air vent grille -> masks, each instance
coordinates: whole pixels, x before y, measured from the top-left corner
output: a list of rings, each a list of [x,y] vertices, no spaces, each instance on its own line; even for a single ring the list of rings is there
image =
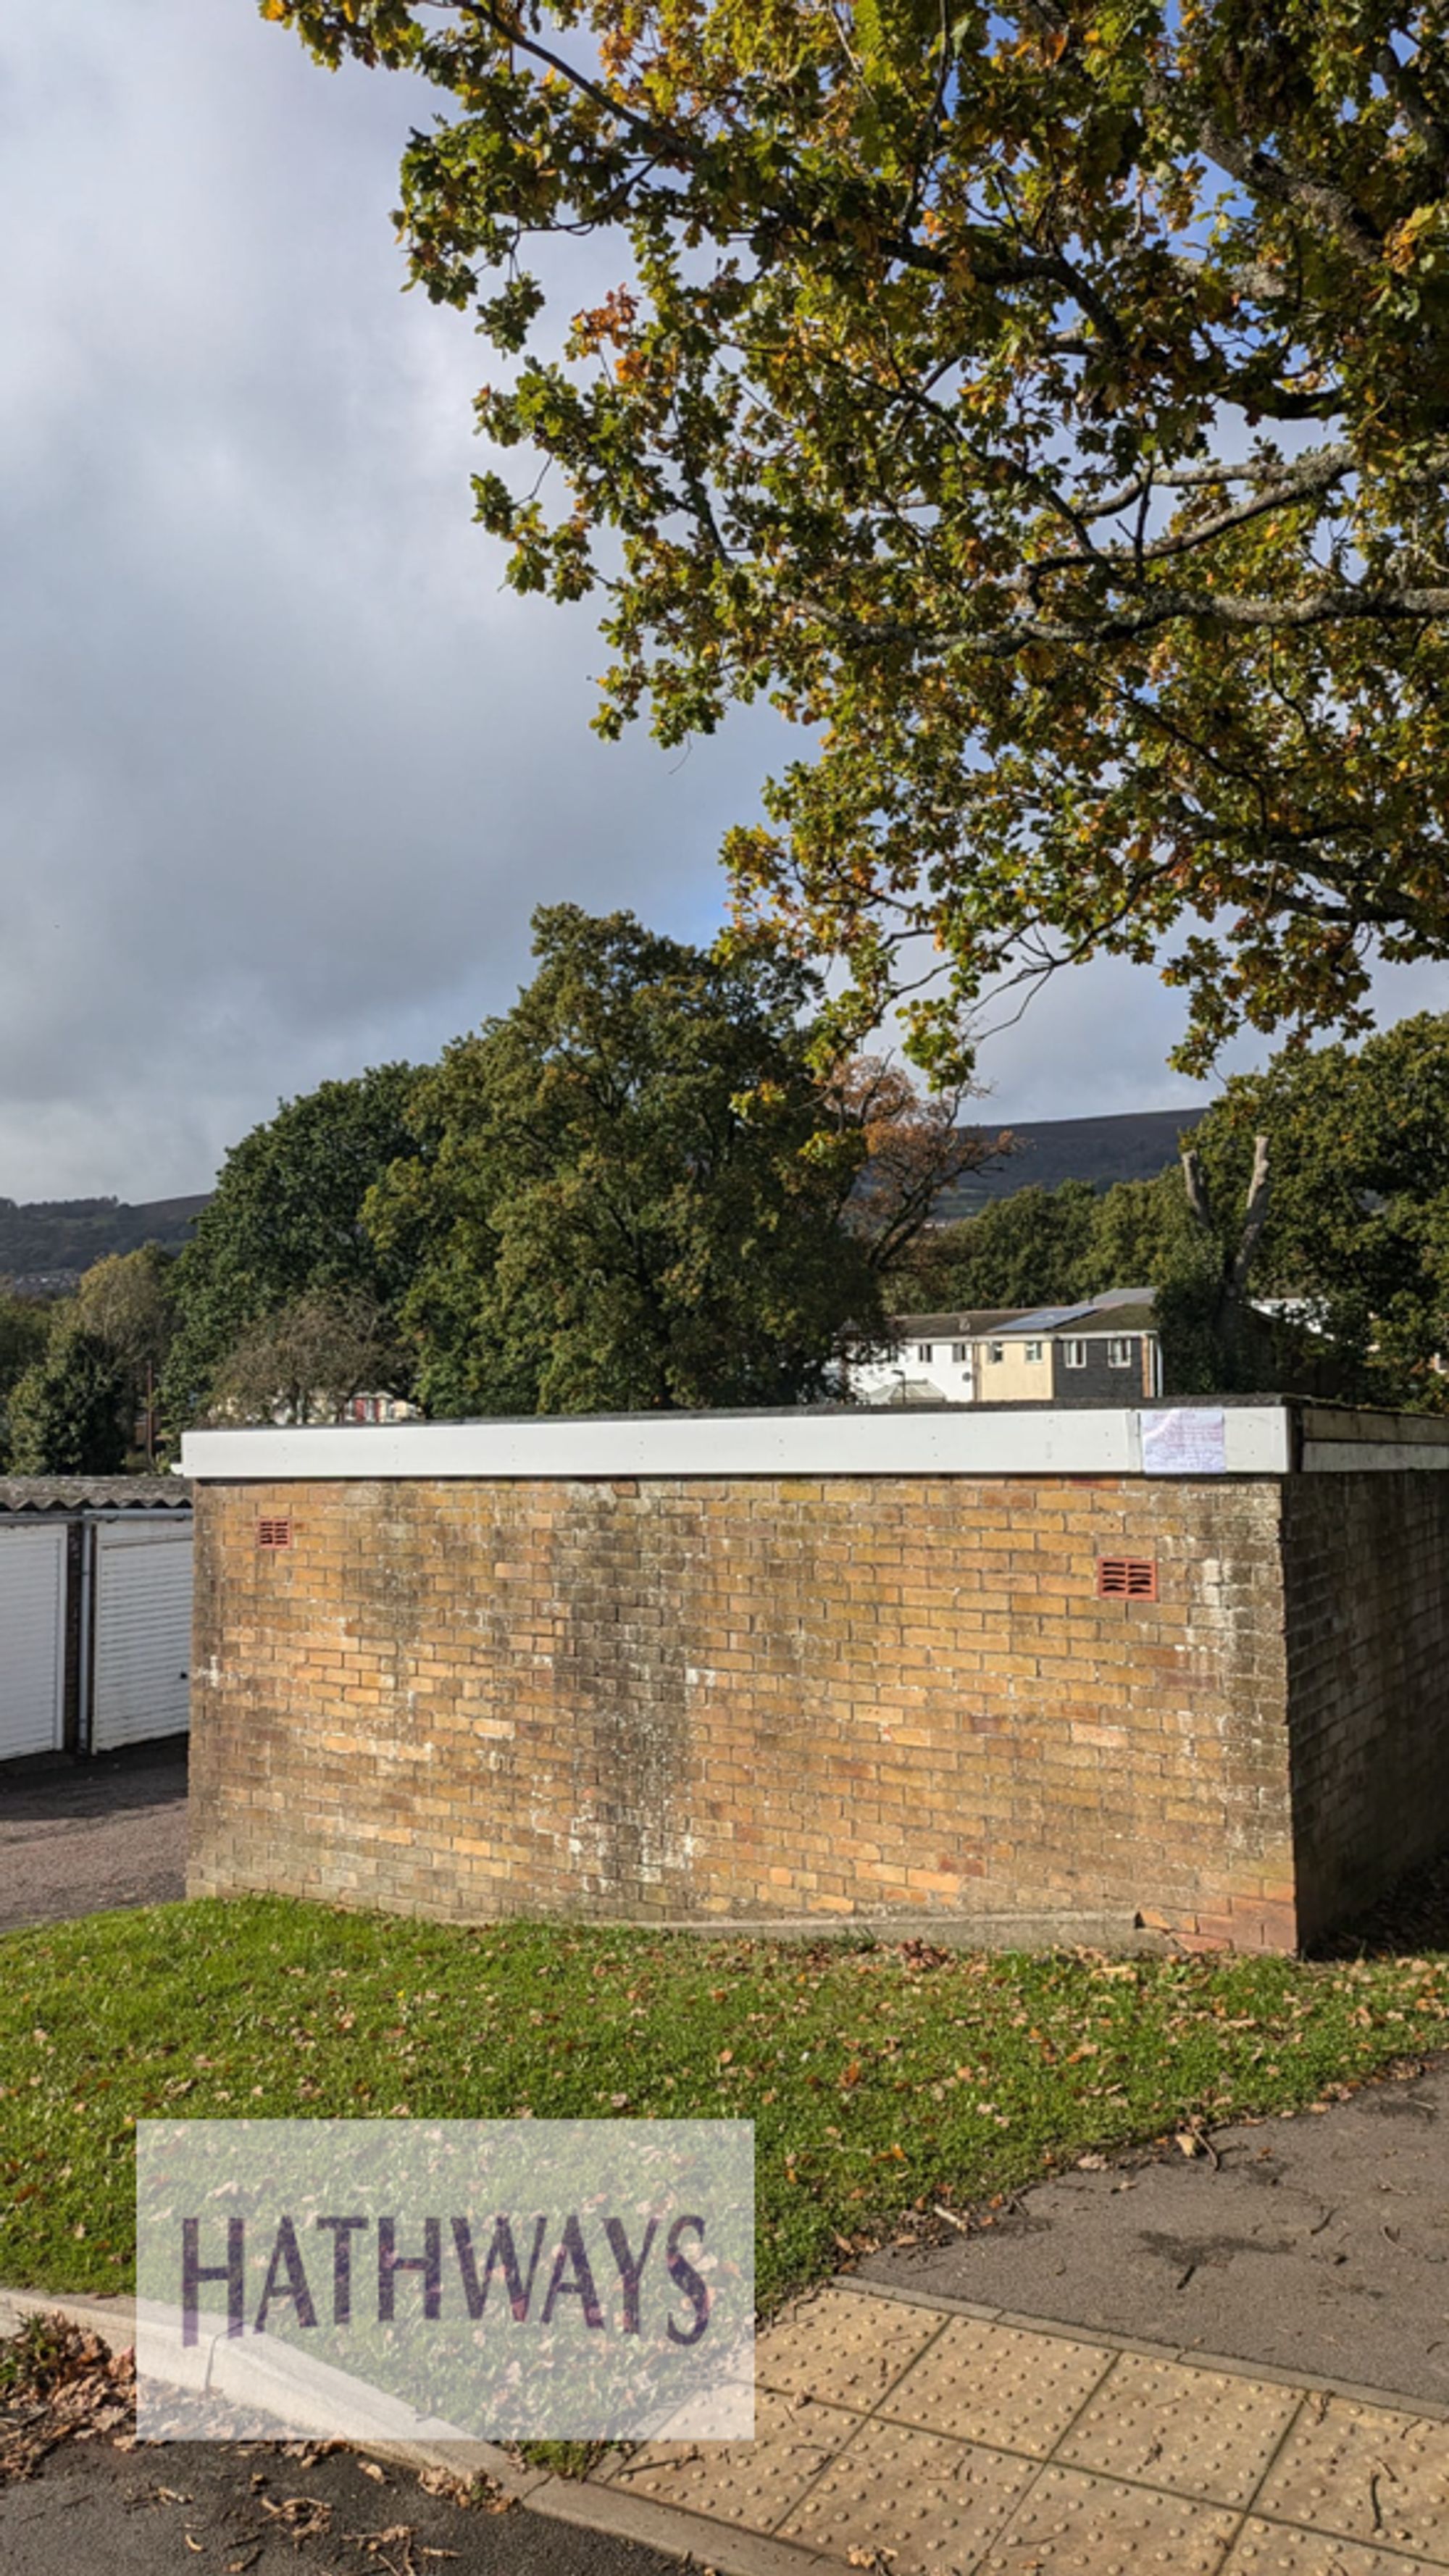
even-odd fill
[[[1155,1560],[1131,1557],[1105,1557],[1098,1560],[1096,1570],[1096,1593],[1101,1598],[1155,1601],[1158,1597],[1158,1568]]]
[[[256,1543],[258,1548],[272,1550],[289,1548],[292,1543],[292,1525],[289,1517],[260,1517],[256,1525]]]

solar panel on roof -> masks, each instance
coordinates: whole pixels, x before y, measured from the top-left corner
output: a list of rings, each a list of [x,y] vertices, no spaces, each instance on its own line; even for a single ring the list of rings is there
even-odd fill
[[[1094,1310],[1095,1300],[1075,1305],[1045,1308],[1019,1316],[1008,1326],[1000,1328],[1001,1333],[1011,1336],[1051,1331],[1063,1324],[1091,1314]]]

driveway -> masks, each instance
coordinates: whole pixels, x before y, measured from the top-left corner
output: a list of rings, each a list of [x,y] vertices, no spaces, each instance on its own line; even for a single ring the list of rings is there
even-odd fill
[[[0,1773],[0,1932],[114,1908],[150,1905],[183,1897],[186,1853],[186,1748],[184,1740],[99,1758],[86,1765],[48,1773]]]

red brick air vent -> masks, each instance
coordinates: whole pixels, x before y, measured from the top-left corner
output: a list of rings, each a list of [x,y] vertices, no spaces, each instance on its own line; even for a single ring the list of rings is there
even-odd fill
[[[276,1549],[291,1547],[292,1529],[290,1517],[263,1517],[258,1519],[256,1526],[256,1545],[262,1549]]]
[[[1096,1562],[1096,1592],[1099,1597],[1115,1599],[1156,1600],[1158,1596],[1158,1568],[1155,1560],[1129,1557],[1103,1557]]]

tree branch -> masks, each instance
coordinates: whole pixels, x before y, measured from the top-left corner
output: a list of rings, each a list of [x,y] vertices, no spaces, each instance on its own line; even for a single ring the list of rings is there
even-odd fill
[[[1260,1133],[1254,1139],[1254,1158],[1243,1231],[1227,1283],[1228,1296],[1234,1302],[1242,1302],[1250,1270],[1269,1213],[1270,1195],[1270,1152],[1268,1135]]]

